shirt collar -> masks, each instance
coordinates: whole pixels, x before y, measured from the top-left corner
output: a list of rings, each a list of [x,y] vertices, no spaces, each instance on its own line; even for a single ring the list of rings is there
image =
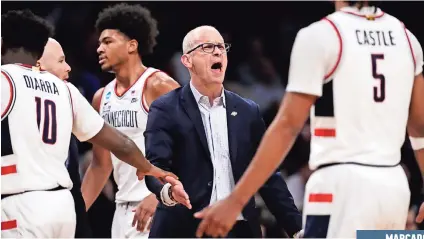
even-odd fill
[[[190,81],[190,87],[193,94],[198,105],[203,98],[208,98],[208,97],[201,94],[195,87],[192,83],[192,81]],[[226,107],[225,96],[224,92],[224,88],[223,87],[221,94],[215,101],[218,100],[222,103],[224,107]]]
[[[383,14],[383,11],[379,8],[372,6],[365,6],[359,9],[356,7],[351,6],[347,6],[340,9],[340,10],[344,12],[353,14],[361,16],[379,16]]]

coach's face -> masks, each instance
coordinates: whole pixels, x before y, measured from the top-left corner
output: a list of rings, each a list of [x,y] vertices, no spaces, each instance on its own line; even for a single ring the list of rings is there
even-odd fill
[[[113,70],[117,66],[128,60],[129,54],[137,50],[137,44],[135,40],[131,40],[118,30],[107,29],[103,30],[99,38],[99,46],[97,52],[99,55],[99,63],[102,70],[106,71]]]
[[[227,57],[228,45],[224,43],[223,37],[221,35],[216,29],[210,28],[205,28],[196,33],[194,39],[193,38],[194,47],[185,54],[182,58],[183,63],[192,73],[198,77],[193,77],[193,81],[196,78],[203,81],[204,84],[223,84],[228,61]]]

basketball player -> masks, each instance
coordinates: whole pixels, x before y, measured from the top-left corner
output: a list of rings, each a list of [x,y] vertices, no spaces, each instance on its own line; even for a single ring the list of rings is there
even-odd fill
[[[133,141],[104,122],[74,86],[35,66],[42,54],[48,39],[54,28],[45,21],[28,10],[23,11],[9,11],[1,16],[2,39],[1,52],[2,65],[1,72],[1,191],[2,198],[1,207],[1,237],[45,237],[64,238],[74,237],[75,225],[74,201],[69,190],[72,186],[65,164],[68,152],[70,136],[73,132],[80,141],[88,141],[109,149],[125,161],[138,169],[137,175],[141,179],[146,175],[152,174],[162,178],[170,174],[155,167],[148,162]]]
[[[75,136],[71,135],[68,157],[67,161],[65,163],[73,185],[72,189],[70,190],[74,199],[76,216],[76,223],[75,238],[91,238],[92,236],[84,201],[81,192],[81,185],[79,169],[79,159],[77,143]],[[44,50],[43,55],[37,63],[41,68],[51,73],[60,79],[64,80],[68,80],[71,68],[66,61],[64,52],[59,42],[52,38],[49,38]]]
[[[287,91],[278,114],[266,133],[253,161],[231,195],[226,199],[195,215],[202,220],[196,235],[208,234],[224,236],[233,225],[242,208],[277,167],[288,152],[311,111],[312,143],[309,167],[314,171],[306,185],[304,213],[304,238],[355,238],[357,229],[391,229],[396,230],[405,229],[409,203],[410,193],[405,173],[400,165],[400,152],[408,124],[415,150],[423,149],[424,125],[424,79],[422,74],[423,56],[421,46],[413,34],[406,29],[402,22],[372,5],[376,2],[335,1],[336,12],[299,31],[292,52]]]
[[[141,60],[144,55],[151,53],[156,43],[155,39],[158,33],[156,20],[151,15],[148,9],[137,5],[118,4],[105,9],[99,14],[96,24],[96,28],[101,34],[99,38],[99,46],[97,50],[99,57],[99,63],[103,71],[114,71],[115,79],[96,93],[93,99],[93,106],[107,122],[134,140],[143,153],[145,149],[143,135],[146,125],[149,106],[159,96],[179,87],[178,83],[164,73],[151,67],[146,67]],[[84,177],[82,185],[82,192],[88,209],[98,196],[112,171],[118,190],[116,194],[116,209],[112,225],[112,237],[147,238],[149,234],[146,229],[158,203],[156,196],[148,190],[144,180],[140,182],[135,175],[135,168],[118,160],[115,155],[98,147],[94,147],[94,157]]]

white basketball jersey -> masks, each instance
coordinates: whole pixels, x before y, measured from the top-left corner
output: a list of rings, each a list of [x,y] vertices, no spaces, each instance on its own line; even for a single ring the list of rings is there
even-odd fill
[[[147,68],[137,81],[121,95],[116,94],[116,79],[109,83],[104,89],[100,105],[100,114],[106,122],[120,131],[125,134],[134,141],[144,155],[145,154],[144,133],[147,123],[148,109],[143,94],[146,83],[149,77],[160,70],[152,68]],[[136,175],[136,168],[118,159],[115,155],[111,154],[114,171],[113,173],[114,179],[118,187],[118,191],[116,195],[116,202],[139,202],[151,193],[147,188],[144,180],[140,181]]]
[[[320,96],[311,111],[311,127],[312,131],[310,165],[312,169],[324,164],[348,162],[371,165],[397,165],[400,161],[400,150],[405,139],[407,120],[416,67],[412,49],[411,40],[408,32],[400,21],[378,9],[370,19],[349,8],[345,8],[302,30],[298,36],[293,51],[303,51],[303,53],[297,53],[293,52],[289,80],[288,91],[306,93]],[[316,63],[298,63],[302,54],[316,60]],[[310,46],[300,49],[301,41],[309,41]]]
[[[80,141],[88,140],[100,131],[104,123],[102,119],[72,84],[63,81],[51,74],[34,67],[17,64],[1,65],[2,79],[1,87],[2,93],[2,118],[1,133],[2,137],[1,180],[1,195],[19,193],[27,191],[52,189],[61,186],[69,189],[73,187],[65,164],[68,155],[71,133],[75,134]]]

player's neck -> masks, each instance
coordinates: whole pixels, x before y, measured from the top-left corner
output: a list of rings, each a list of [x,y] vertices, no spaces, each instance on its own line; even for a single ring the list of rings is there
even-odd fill
[[[350,6],[347,2],[343,1],[335,1],[335,5],[336,11],[338,11],[345,7],[349,7]],[[363,7],[369,7],[368,2],[364,1],[360,3],[356,3],[358,4],[351,6],[354,7],[355,7],[359,9]]]
[[[204,84],[199,81],[193,81],[192,79],[192,83],[193,85],[199,93],[203,95],[208,97],[209,101],[212,102],[221,95],[223,89],[223,85],[221,84]]]
[[[343,1],[335,1],[335,7],[336,11],[338,11],[345,7],[348,7],[349,5],[347,2]]]
[[[115,70],[115,74],[118,85],[123,87],[126,88],[130,87],[134,82],[138,80],[143,73],[147,68],[147,67],[143,65],[141,61],[130,61],[126,63],[128,64],[123,65],[118,69]]]
[[[1,57],[2,59],[2,64],[10,64],[19,63],[33,66],[37,66],[36,65],[38,59],[22,49],[20,49],[16,51],[8,51]]]

